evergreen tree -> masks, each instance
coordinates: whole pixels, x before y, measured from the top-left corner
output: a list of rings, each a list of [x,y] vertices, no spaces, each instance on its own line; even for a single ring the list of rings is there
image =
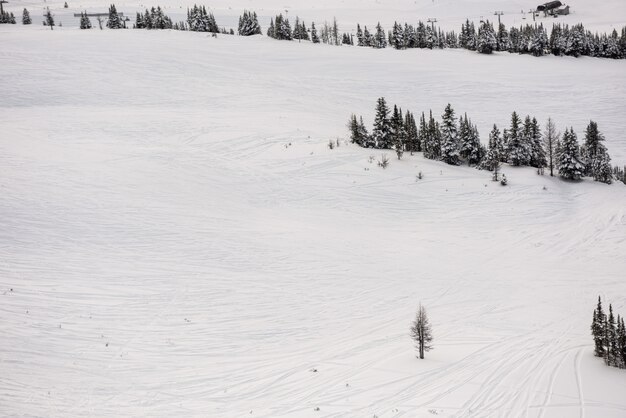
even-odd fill
[[[482,162],[480,167],[487,170],[492,171],[496,170],[500,165],[502,145],[502,140],[500,132],[495,123],[491,132],[490,131],[489,139],[488,150]]]
[[[500,51],[508,51],[510,47],[510,41],[509,34],[504,24],[500,23],[497,35],[497,50]]]
[[[411,337],[415,342],[419,355],[419,359],[424,359],[424,353],[433,349],[432,342],[433,339],[432,330],[427,313],[424,307],[420,304],[414,321],[410,329],[410,333]]]
[[[87,14],[86,10],[85,12],[81,12],[80,25],[80,29],[91,29],[92,27],[91,21],[87,15]],[[138,13],[137,16],[140,16]]]
[[[238,32],[239,36],[249,36],[261,34],[261,28],[258,22],[256,12],[249,12],[246,10],[244,10],[243,15],[239,17]]]
[[[570,130],[566,130],[561,141],[558,154],[558,170],[561,177],[571,180],[577,180],[581,178],[583,174],[584,165],[580,161],[578,144],[576,135],[571,127]]]
[[[376,149],[377,148],[387,149],[391,147],[391,142],[389,112],[385,99],[382,96],[377,102],[376,113],[372,135]]]
[[[418,131],[415,119],[412,113],[407,111],[405,117],[404,127],[405,127],[406,140],[407,150],[412,153],[421,151],[421,145]]]
[[[460,154],[458,133],[454,111],[449,103],[446,107],[442,116],[441,133],[441,159],[448,164],[453,165],[458,165]]]
[[[577,57],[583,54],[585,46],[585,37],[584,30],[583,26],[579,24],[570,29],[565,51],[566,55]]]
[[[420,150],[424,152],[424,157],[428,158],[426,149],[428,148],[428,126],[426,122],[424,112],[422,112],[420,119],[420,123],[418,131],[418,142]]]
[[[405,42],[404,31],[402,26],[396,22],[394,22],[394,24],[391,38],[391,42],[392,46],[396,49],[405,49]]]
[[[22,21],[23,25],[30,25],[32,22],[30,15],[27,9],[25,8],[24,7],[23,12]]]
[[[581,148],[581,158],[585,166],[584,170],[584,174],[590,176],[595,176],[594,167],[596,164],[596,160],[606,154],[606,148],[603,143],[605,139],[602,133],[600,133],[596,122],[590,121],[586,129],[585,137],[583,145]]]
[[[376,34],[374,38],[374,42],[372,46],[375,48],[379,49],[386,48],[387,44],[385,33],[380,24],[381,23],[378,23],[376,29]]]
[[[314,22],[312,22],[311,27],[311,39],[312,43],[320,43],[319,37],[318,37]]]
[[[123,28],[123,24],[116,10],[115,4],[111,4],[109,8],[109,15],[108,19],[107,24],[106,26],[110,29],[119,29]]]
[[[512,112],[511,123],[510,129],[507,132],[507,153],[509,162],[515,166],[525,165],[528,160],[528,150],[525,143],[522,130],[520,126],[521,122],[516,112]]]
[[[478,33],[478,37],[477,41],[476,48],[479,53],[486,54],[490,54],[497,49],[497,42],[494,29],[490,22],[488,20],[480,26]]]
[[[535,56],[543,56],[549,47],[549,40],[546,32],[542,24],[540,24],[537,29],[533,30],[529,48],[530,52]]]
[[[543,173],[543,168],[547,166],[547,162],[546,153],[543,147],[542,140],[542,136],[540,128],[537,119],[533,118],[531,122],[530,129],[530,140],[531,154],[530,165],[539,169]]]
[[[618,351],[619,351],[617,346],[618,342],[617,337],[616,324],[611,303],[609,306],[609,314],[606,323],[606,351],[605,360],[607,365],[612,366],[618,366]]]
[[[390,121],[390,133],[392,146],[398,155],[398,159],[401,159],[403,152],[405,148],[406,138],[406,133],[404,125],[404,120],[401,109],[394,105],[394,109]]]
[[[359,24],[357,24],[357,46],[364,46],[363,39],[363,32]]]
[[[605,337],[606,333],[604,327],[605,321],[605,315],[602,306],[601,298],[598,296],[598,301],[596,309],[594,309],[593,318],[591,328],[592,335],[594,339],[595,348],[594,352],[596,356],[604,358],[605,354]]]

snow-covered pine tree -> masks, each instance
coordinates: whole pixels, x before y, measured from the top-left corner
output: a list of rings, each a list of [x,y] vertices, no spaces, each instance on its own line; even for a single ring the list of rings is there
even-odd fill
[[[406,133],[404,125],[404,120],[401,109],[394,105],[394,109],[390,121],[390,132],[392,148],[395,150],[399,160],[402,156],[405,149],[406,137]]]
[[[404,31],[402,26],[396,22],[394,22],[394,23],[391,40],[392,40],[392,46],[396,49],[404,49],[406,48],[405,43]]]
[[[452,165],[458,165],[460,160],[460,153],[459,149],[460,147],[458,135],[458,130],[454,113],[454,111],[449,103],[446,107],[442,116],[441,131],[441,159],[446,163]]]
[[[436,36],[431,27],[426,25],[425,30],[425,37],[424,41],[425,45],[425,48],[431,49],[431,50],[437,46],[437,41]]]
[[[311,25],[311,42],[315,44],[320,43],[320,40],[317,33],[314,22],[312,22]]]
[[[500,23],[497,35],[497,50],[500,51],[508,51],[510,48],[510,43],[509,34],[504,24]]]
[[[387,38],[386,40],[385,32],[381,26],[379,21],[376,28],[376,33],[374,37],[374,42],[372,46],[375,48],[379,49],[386,48],[387,44]]]
[[[135,29],[144,29],[145,27],[144,18],[142,14],[138,12],[136,14],[136,20],[134,26]],[[81,29],[85,29],[87,28],[83,28],[83,13],[81,13]]]
[[[566,55],[577,57],[583,54],[585,46],[585,36],[584,29],[581,23],[570,28],[565,51]]]
[[[433,349],[432,342],[433,339],[432,330],[426,310],[420,303],[418,309],[415,319],[410,329],[410,333],[411,337],[414,341],[419,354],[419,359],[424,359],[424,353]]]
[[[530,140],[531,154],[530,165],[539,169],[543,174],[543,168],[547,167],[547,162],[546,153],[543,147],[541,130],[540,129],[537,119],[533,117],[530,127]]]
[[[485,147],[481,143],[478,129],[476,125],[472,125],[470,120],[470,129],[471,127],[470,136],[471,151],[467,158],[468,165],[474,165],[478,166],[486,155],[487,151]]]
[[[480,143],[480,141],[477,128],[474,126],[465,113],[464,117],[459,117],[459,134],[460,156],[468,162],[468,165],[477,165],[484,156],[486,152]]]
[[[358,123],[358,138],[362,147],[370,148],[374,148],[375,146],[371,136],[369,134],[361,116]]]
[[[377,100],[376,113],[372,135],[376,148],[388,149],[392,146],[390,131],[389,109],[388,109],[385,98],[383,96]]]
[[[23,12],[22,21],[23,25],[28,25],[32,23],[32,21],[29,12],[25,7],[23,10]]]
[[[546,31],[541,23],[537,28],[533,30],[531,37],[529,49],[530,53],[535,56],[543,56],[549,47],[549,40]]]
[[[420,118],[420,122],[418,132],[418,142],[419,146],[424,153],[424,157],[428,159],[426,150],[428,147],[428,126],[426,122],[424,113],[423,111]]]
[[[561,141],[558,154],[558,167],[559,175],[564,178],[570,180],[579,180],[583,175],[584,165],[580,162],[579,149],[577,137],[572,128],[568,130],[566,129]]]
[[[502,140],[500,132],[495,123],[489,135],[489,139],[488,148],[487,152],[480,165],[480,168],[492,171],[499,167],[501,158],[500,154],[502,147]]]
[[[610,303],[609,308],[609,314],[606,323],[606,341],[605,360],[607,365],[612,366],[617,366],[618,349],[617,345],[618,343],[617,338],[616,325],[615,318],[613,312],[612,306]]]
[[[512,165],[517,166],[526,165],[528,161],[529,151],[520,125],[521,121],[516,112],[513,112],[511,118],[511,124],[510,128],[507,132],[507,150],[508,160]]]
[[[92,27],[91,21],[87,15],[87,14],[86,10],[85,12],[81,12],[80,25],[80,29],[91,29]],[[138,12],[137,17],[141,16]]]
[[[261,34],[261,28],[258,22],[256,12],[250,12],[244,9],[243,15],[239,17],[238,34],[241,36],[250,36],[254,35]]]
[[[408,151],[412,153],[421,151],[421,147],[419,135],[415,119],[411,112],[407,111],[405,117],[404,125],[405,129],[406,137],[406,147]]]
[[[494,29],[491,23],[487,19],[480,27],[478,31],[478,37],[476,46],[476,50],[480,53],[485,54],[490,54],[497,49],[497,42]]]
[[[116,9],[115,4],[111,4],[109,8],[109,13],[108,20],[106,26],[110,29],[119,29],[123,28],[123,25],[121,20],[118,14]]]
[[[595,347],[594,354],[598,357],[605,358],[605,337],[606,333],[604,328],[606,320],[604,311],[603,311],[601,298],[599,295],[597,306],[593,313],[593,318],[591,326],[591,332],[594,339],[594,343]]]
[[[596,122],[590,121],[586,129],[584,142],[581,148],[581,157],[582,161],[585,165],[584,174],[588,176],[595,176],[594,167],[596,164],[596,160],[598,156],[606,152],[606,148],[603,143],[605,139],[603,135],[599,130]]]
[[[374,37],[368,30],[366,25],[364,28],[364,46],[373,47],[374,45]]]
[[[363,39],[363,32],[359,24],[357,22],[357,30],[356,34],[357,38],[357,46],[364,46]]]
[[[626,368],[626,327],[624,324],[624,318],[622,315],[619,322],[620,325],[617,334],[617,339],[619,346],[620,351],[619,353],[622,360],[621,365],[622,368]]]

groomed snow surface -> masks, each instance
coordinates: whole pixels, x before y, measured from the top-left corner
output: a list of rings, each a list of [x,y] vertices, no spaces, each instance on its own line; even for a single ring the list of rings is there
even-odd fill
[[[0,27],[3,46],[0,58],[0,345],[0,416],[71,416],[354,417],[626,417],[626,372],[605,366],[593,356],[589,325],[598,294],[619,313],[626,315],[626,188],[622,184],[570,183],[537,174],[531,168],[503,168],[510,182],[506,188],[490,181],[490,173],[424,160],[421,155],[408,156],[383,170],[367,160],[382,153],[346,144],[330,151],[327,141],[347,135],[345,125],[351,112],[362,113],[370,124],[377,96],[417,112],[431,108],[440,116],[447,101],[473,119],[485,140],[492,123],[507,124],[511,110],[554,118],[561,129],[572,123],[580,136],[589,119],[597,120],[616,163],[626,160],[624,132],[626,61],[502,55],[482,56],[466,51],[403,51],[345,48],[179,32],[46,30],[20,27]],[[418,361],[407,332],[419,301],[427,307],[433,325],[435,350]]]

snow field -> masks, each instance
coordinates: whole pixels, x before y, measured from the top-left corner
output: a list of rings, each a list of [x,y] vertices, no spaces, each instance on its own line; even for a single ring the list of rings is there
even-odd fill
[[[573,125],[580,137],[590,117],[598,122],[615,162],[626,159],[623,131],[625,63],[606,60],[498,55],[486,57],[464,51],[381,51],[299,45],[258,38],[209,37],[193,33],[132,31],[22,30],[1,29],[5,46],[0,57],[2,124],[0,155],[0,410],[6,416],[338,416],[420,417],[441,416],[622,417],[626,412],[624,371],[607,368],[593,356],[589,325],[597,294],[625,314],[626,188],[586,182],[577,185],[538,175],[528,168],[505,168],[510,186],[491,183],[487,172],[428,161],[417,155],[396,161],[384,172],[367,160],[382,153],[346,145],[329,151],[327,141],[346,134],[345,124],[351,112],[362,113],[370,124],[377,96],[416,112],[432,108],[438,116],[448,101],[473,119],[485,140],[492,123],[506,124],[512,110]],[[425,361],[416,360],[407,331],[419,300],[428,308],[435,334],[434,348]]]

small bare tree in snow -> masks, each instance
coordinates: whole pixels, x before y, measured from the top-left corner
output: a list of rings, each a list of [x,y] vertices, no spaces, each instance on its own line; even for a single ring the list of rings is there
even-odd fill
[[[378,166],[384,169],[389,165],[389,158],[386,154],[382,154],[380,160],[378,160]]]
[[[424,353],[431,350],[433,347],[431,343],[433,339],[431,326],[425,309],[420,302],[415,319],[410,329],[411,338],[414,340],[419,353],[419,358],[424,360]]]

